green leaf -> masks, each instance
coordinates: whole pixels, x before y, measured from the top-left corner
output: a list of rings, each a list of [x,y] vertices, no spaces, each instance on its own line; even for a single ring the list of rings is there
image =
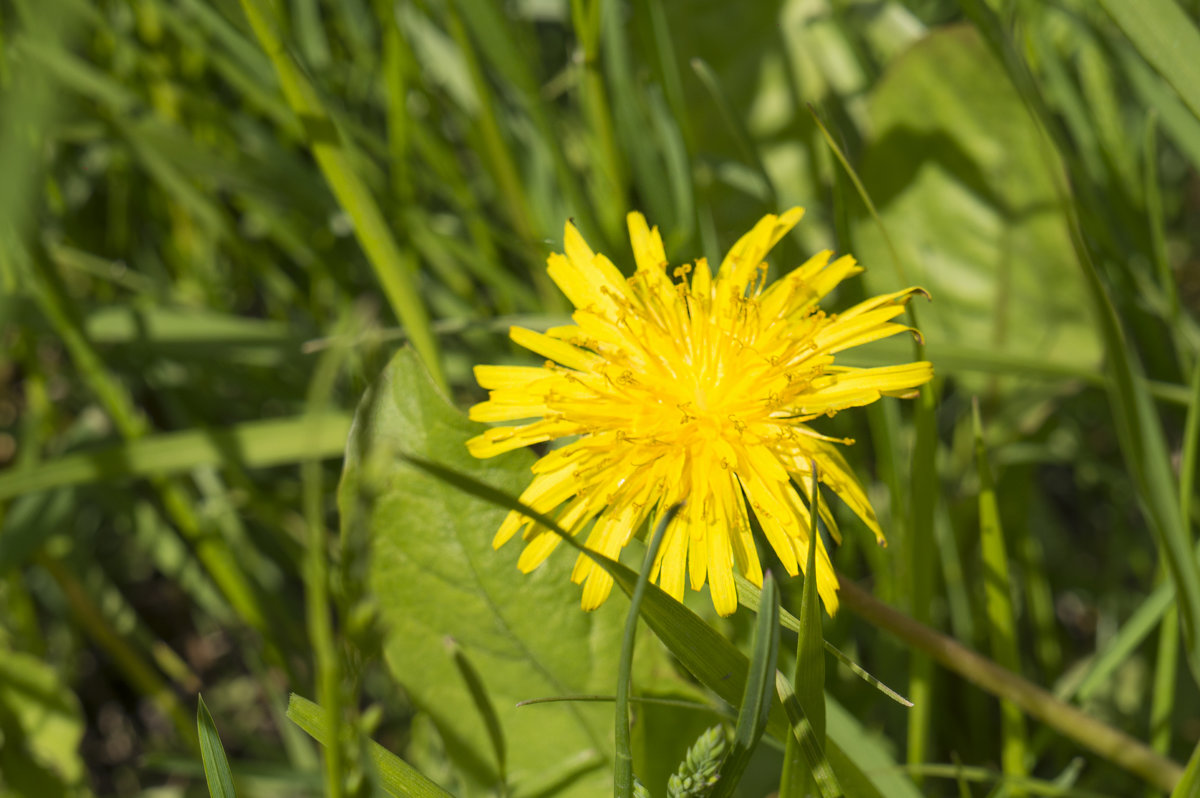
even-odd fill
[[[615,740],[614,795],[618,798],[630,798],[634,785],[633,761],[630,728],[629,704],[634,648],[641,604],[650,578],[650,573],[667,529],[682,506],[677,504],[668,509],[659,520],[643,561],[631,599],[624,626],[617,676],[617,685],[615,703]]]
[[[67,795],[69,789],[81,787],[87,776],[78,749],[84,734],[83,712],[76,697],[51,666],[32,655],[0,648],[0,732],[3,736],[0,752],[0,784],[14,795]]]
[[[1101,0],[1101,4],[1148,62],[1157,69],[1176,91],[1196,116],[1200,119],[1200,60],[1196,58],[1200,51],[1200,33],[1193,21],[1173,0],[1140,0],[1136,4],[1124,0]]]
[[[817,748],[823,752],[826,734],[824,691],[825,677],[824,649],[821,622],[821,608],[816,587],[816,576],[815,553],[818,540],[818,514],[812,513],[811,518],[810,541],[807,558],[799,620],[797,658],[793,680],[797,700],[810,726]],[[818,496],[817,464],[814,460],[813,466],[812,493],[810,506],[817,506]]]
[[[331,412],[253,422],[212,430],[197,429],[149,436],[117,445],[63,456],[29,468],[10,469],[0,474],[0,500],[61,486],[133,477],[150,477],[190,470],[202,465],[220,465],[228,461],[252,468],[298,462],[315,457],[334,457],[343,451],[351,419],[344,413]]]
[[[981,550],[984,572],[984,586],[986,619],[994,657],[997,662],[1014,673],[1020,673],[1020,657],[1007,554],[998,501],[985,446],[978,402],[973,403],[973,426],[975,442],[976,463],[980,481],[978,500]],[[1026,766],[1027,746],[1024,718],[1020,708],[1011,701],[1001,701],[1002,764],[1005,775],[1018,778],[1028,775]]]
[[[944,342],[1057,364],[1096,365],[1101,349],[1085,305],[1077,300],[1082,290],[1065,217],[1039,149],[1041,134],[1001,68],[973,28],[952,27],[930,34],[892,64],[869,98],[872,137],[858,170],[874,201],[907,273],[905,279],[929,289],[934,302],[922,310],[922,330],[933,351]],[[856,221],[856,257],[866,264],[888,264],[888,249],[872,219],[865,216]],[[891,270],[877,266],[865,275],[875,291],[895,288]],[[982,388],[986,380],[964,374],[964,385]]]
[[[796,703],[803,714],[802,721],[787,740],[784,773],[781,778],[780,795],[784,798],[796,798],[806,792],[809,781],[830,767],[825,759],[826,724],[824,650],[819,597],[817,592],[815,555],[819,532],[816,513],[811,516],[810,542],[806,563],[800,612],[796,661],[793,679]],[[817,465],[814,461],[810,506],[817,506],[818,494]],[[827,795],[830,785],[818,779],[818,790]]]
[[[1171,798],[1194,798],[1200,791],[1200,744],[1194,750],[1183,776],[1171,793]]]
[[[450,635],[471,658],[494,705],[505,739],[521,742],[508,751],[508,773],[514,790],[547,772],[566,767],[587,751],[593,766],[562,788],[561,795],[594,795],[611,790],[613,733],[611,709],[596,704],[558,703],[516,708],[518,701],[549,696],[612,692],[625,607],[615,600],[591,614],[579,610],[579,589],[568,581],[573,559],[558,552],[530,575],[517,571],[518,542],[496,552],[490,543],[505,514],[495,504],[465,495],[401,457],[422,458],[514,494],[528,483],[532,455],[526,450],[479,462],[466,451],[465,441],[484,427],[469,421],[437,390],[410,349],[398,353],[366,395],[353,423],[339,497],[345,541],[362,534],[371,540],[368,581],[378,599],[386,632],[383,645],[387,665],[418,708],[433,717],[468,795],[495,788],[500,776],[488,753],[492,745],[469,692],[460,681],[443,678],[452,665],[442,640]]]
[[[228,760],[213,720],[202,697],[198,695],[197,716],[197,724],[203,765],[210,796],[214,798],[235,798],[236,794]]]
[[[693,676],[728,703],[737,704],[743,692],[750,661],[731,643],[689,609],[654,585],[648,585],[643,617],[665,646]],[[851,795],[867,798],[916,798],[919,794],[881,747],[870,742],[868,732],[848,714],[832,712],[835,702],[826,695],[828,717],[827,754],[839,781],[848,785]],[[582,544],[566,535],[552,519],[525,506],[509,493],[491,486],[469,475],[426,460],[408,457],[408,462],[433,477],[485,502],[520,511],[563,537],[565,543],[582,551]],[[607,570],[624,593],[631,594],[637,581],[637,574],[624,565],[590,551],[587,555]],[[779,701],[774,701],[765,731],[782,742],[790,732]],[[776,689],[790,692],[790,685],[776,674]]]
[[[713,798],[723,798],[734,795],[735,789],[766,727],[768,713],[770,708],[777,665],[780,630],[779,622],[780,602],[777,584],[768,571],[764,578],[760,608],[756,623],[753,654],[739,707],[738,718],[731,749],[722,766],[718,780],[712,793]]]
[[[375,742],[371,741],[368,746],[371,763],[377,770],[381,784],[389,794],[398,798],[450,798],[450,794],[420,773],[409,764]],[[325,726],[325,712],[320,706],[299,695],[291,694],[286,717],[324,746],[328,743],[328,735]]]

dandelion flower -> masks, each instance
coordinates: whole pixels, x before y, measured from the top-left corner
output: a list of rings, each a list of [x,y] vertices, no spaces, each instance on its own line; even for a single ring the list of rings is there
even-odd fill
[[[554,514],[559,525],[573,534],[587,532],[586,547],[615,559],[646,519],[687,500],[665,534],[650,576],[664,591],[682,601],[685,577],[695,591],[707,582],[717,613],[728,616],[738,608],[733,567],[760,586],[763,574],[748,520],[751,511],[784,567],[794,576],[806,564],[810,533],[812,462],[817,464],[818,480],[840,497],[884,545],[883,533],[864,491],[837,447],[853,442],[822,435],[808,425],[816,419],[887,396],[909,396],[932,377],[931,364],[923,361],[875,368],[855,368],[834,363],[838,352],[913,329],[892,321],[920,287],[875,297],[836,315],[822,311],[817,304],[844,279],[862,271],[853,258],[823,251],[771,285],[766,284],[766,254],[801,219],[803,208],[766,216],[735,244],[714,274],[705,260],[670,269],[659,233],[637,212],[627,218],[637,271],[626,279],[607,257],[593,252],[570,221],[565,225],[564,253],[548,256],[548,273],[575,306],[571,324],[540,333],[514,326],[511,339],[547,359],[541,367],[478,365],[474,375],[490,397],[470,410],[472,420],[524,424],[490,428],[466,444],[480,459],[557,438],[575,438],[539,459],[520,501],[542,514]],[[528,574],[559,545],[560,537],[519,512],[510,513],[493,538],[497,549],[520,531],[526,543],[517,566]],[[582,607],[596,609],[610,593],[613,578],[583,554],[577,560],[571,579],[583,585]],[[837,610],[837,581],[826,549],[819,539],[816,561],[818,591],[829,614]],[[836,541],[841,539],[828,505],[821,498],[816,509]]]

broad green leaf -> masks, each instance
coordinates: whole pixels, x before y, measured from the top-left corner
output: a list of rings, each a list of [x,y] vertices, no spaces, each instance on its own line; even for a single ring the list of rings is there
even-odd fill
[[[611,790],[612,708],[601,704],[557,703],[515,708],[520,700],[571,694],[612,694],[625,606],[618,596],[593,614],[579,610],[579,589],[568,581],[574,558],[571,552],[555,552],[544,566],[525,576],[516,569],[519,540],[496,552],[490,543],[505,514],[504,509],[464,493],[402,460],[401,455],[429,460],[516,495],[530,479],[531,453],[522,451],[480,462],[469,456],[464,441],[484,428],[467,420],[434,386],[412,351],[399,352],[365,397],[353,425],[339,497],[345,539],[366,532],[371,542],[369,581],[382,609],[385,660],[416,706],[434,718],[462,780],[465,796],[495,789],[498,779],[486,728],[463,681],[444,677],[454,668],[443,641],[449,635],[470,656],[493,703],[505,739],[518,742],[508,749],[508,773],[514,789],[591,751],[600,755],[593,767],[562,788],[561,795],[595,795]]]
[[[381,784],[389,794],[398,798],[449,798],[449,794],[406,762],[377,743],[371,741],[368,746],[368,752]],[[315,740],[323,745],[328,744],[328,735],[325,726],[325,713],[319,705],[297,694],[291,694],[286,716]]]
[[[84,733],[83,713],[74,694],[52,667],[34,656],[18,651],[0,650],[0,734],[4,735],[0,749],[0,785],[17,795],[75,795],[85,782],[85,767],[78,750]]]
[[[236,798],[232,775],[227,757],[214,722],[206,706],[202,696],[198,696],[197,715],[197,723],[202,760],[209,793],[212,798]]]
[[[419,446],[403,447],[399,431],[402,426],[417,434],[412,420],[425,419],[436,434],[415,439],[421,445],[445,443],[444,436],[462,436],[463,428],[475,428],[433,392],[427,377],[423,380],[413,354],[400,353],[364,401],[354,428],[340,495],[344,535],[355,534],[355,526],[380,514],[368,504],[361,510],[355,500],[361,496],[359,472],[373,473],[377,487],[393,493],[406,486],[420,497],[396,497],[396,514],[425,498],[428,503],[413,514],[425,518],[435,509],[440,519],[446,510],[427,505],[451,502],[458,515],[502,516],[490,508],[519,509],[549,529],[558,529],[552,519],[524,507],[502,480],[515,481],[510,469],[486,469],[446,448],[450,455],[443,465],[408,453]],[[664,645],[695,678],[728,703],[738,706],[751,661],[701,618],[653,584],[648,584],[642,616]],[[827,695],[827,755],[840,783],[851,786],[853,796],[910,798],[919,794],[882,750],[865,743],[866,732],[847,715],[844,722],[836,721]],[[415,672],[428,673],[432,659],[408,653],[421,636],[438,634],[423,628],[420,607],[397,606],[391,612],[416,632],[387,649],[395,654],[394,671],[401,660],[420,661]],[[512,591],[495,581],[489,565],[476,554],[478,542],[468,536],[461,541],[471,546],[458,548],[458,540],[437,542],[420,547],[423,552],[461,551],[457,561],[479,569],[480,588],[489,588],[508,598]],[[422,587],[444,593],[445,585],[423,574],[419,563],[412,563],[387,584],[393,589],[406,578],[418,578],[421,584],[400,584],[407,593],[419,593]],[[637,582],[637,573],[619,563],[589,552],[612,576],[618,587],[631,595]],[[767,733],[781,741],[791,732],[777,696],[767,720]],[[354,441],[373,439],[391,446],[392,458],[377,452],[365,469]],[[458,709],[460,719],[464,700],[435,684],[426,691]],[[541,626],[557,623],[551,603],[541,602]],[[377,550],[372,559],[405,559],[393,547]],[[443,582],[459,581],[450,564],[442,566]],[[487,742],[477,730],[470,751],[478,753]],[[503,628],[487,637],[493,644],[506,644]],[[609,650],[592,644],[593,659],[601,660]],[[487,607],[485,611],[468,610],[481,616],[502,611],[504,607]],[[456,536],[455,523],[445,522],[445,536]],[[413,469],[397,468],[394,457],[403,458]],[[460,601],[473,600],[465,586],[459,593]],[[393,403],[389,410],[372,410],[372,406]],[[575,538],[563,541],[573,547],[583,547]],[[412,532],[413,545],[420,545],[421,537]],[[544,589],[537,582],[526,590]],[[425,390],[424,399],[412,395]],[[434,563],[427,555],[421,562]],[[369,515],[357,517],[364,508]],[[400,403],[408,395],[409,403]]]
[[[921,307],[922,330],[932,349],[944,342],[1076,366],[1097,364],[1101,349],[1088,315],[1065,218],[1041,156],[1038,130],[1001,68],[973,28],[955,27],[931,33],[894,62],[872,92],[869,105],[873,137],[858,170],[891,236],[909,282],[925,286],[935,299],[929,308]],[[868,266],[867,277],[875,290],[898,288],[886,246],[874,221],[863,215],[856,224],[857,258]],[[967,385],[984,383],[966,378]]]

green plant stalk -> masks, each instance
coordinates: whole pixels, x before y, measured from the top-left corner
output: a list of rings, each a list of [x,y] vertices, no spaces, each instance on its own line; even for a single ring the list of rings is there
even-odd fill
[[[345,412],[331,412],[314,418],[309,415],[249,422],[214,430],[195,429],[155,434],[116,445],[90,450],[86,453],[68,454],[46,462],[0,473],[0,501],[32,492],[72,485],[142,477],[152,478],[205,466],[230,466],[230,452],[241,456],[239,464],[252,468],[295,463],[309,457],[338,457],[343,453],[351,419]]]
[[[796,700],[803,712],[804,720],[798,732],[788,735],[785,747],[785,761],[780,783],[779,798],[800,798],[813,786],[823,796],[837,790],[826,781],[815,778],[822,763],[807,761],[813,748],[824,758],[826,743],[824,639],[821,624],[821,610],[816,585],[815,551],[819,538],[818,513],[813,510],[810,514],[810,536],[798,623],[796,662],[792,681]],[[811,461],[810,509],[818,506],[819,477],[817,461]],[[810,738],[811,744],[805,747],[800,736]]]
[[[963,676],[989,694],[1012,700],[1030,715],[1123,768],[1166,790],[1179,780],[1183,768],[1135,739],[1051,695],[1045,690],[972,651],[955,640],[924,625],[883,603],[854,583],[839,577],[842,605],[877,627],[892,634],[910,646],[920,649],[951,670]],[[626,568],[587,548],[549,517],[531,508],[509,494],[438,463],[401,453],[402,460],[471,495],[505,508],[518,511],[557,534],[567,545],[605,567],[616,579]],[[723,677],[711,674],[706,684],[731,702],[736,698],[721,691]],[[777,691],[793,695],[790,684],[780,673],[776,681]],[[629,572],[628,578],[617,582],[630,595],[637,576]],[[769,719],[768,731],[775,727],[779,737],[785,736],[777,720],[773,726]],[[739,602],[743,596],[744,581],[739,583]],[[781,612],[781,623],[788,624],[787,615]],[[665,627],[655,629],[662,637]],[[712,630],[697,619],[702,628]]]
[[[914,412],[916,438],[911,461],[911,497],[905,546],[909,593],[914,616],[921,621],[928,621],[933,592],[932,550],[935,544],[933,532],[937,475],[936,469],[937,435],[935,410],[936,400],[933,385],[921,385]],[[921,764],[926,760],[933,717],[932,685],[933,679],[932,663],[918,652],[914,652],[910,668],[909,696],[914,706],[908,717],[908,742],[906,758],[909,764]],[[850,179],[883,237],[900,284],[908,284],[907,274],[898,252],[865,186],[813,106],[808,105],[809,111],[829,147]],[[914,358],[925,360],[924,341],[917,332],[914,342]],[[919,330],[916,310],[911,304],[905,308],[911,328]]]
[[[1027,714],[1120,767],[1136,774],[1148,783],[1169,792],[1182,776],[1183,768],[1136,739],[1088,715],[1079,709],[1056,698],[1052,694],[952,639],[881,602],[855,583],[839,577],[840,598],[844,607],[873,625],[891,634],[911,648],[922,651],[938,663],[989,693],[1013,702]]]
[[[927,384],[921,387],[914,411],[915,441],[912,455],[910,516],[905,550],[907,570],[911,580],[909,587],[914,618],[923,623],[929,622],[934,588],[933,525],[936,496],[936,437],[935,400],[932,387]],[[920,764],[926,762],[933,723],[933,670],[931,660],[915,651],[910,666],[910,682],[908,696],[914,705],[908,717],[908,739],[907,760],[909,764]]]
[[[1013,607],[1007,552],[994,483],[985,445],[977,398],[972,407],[976,462],[980,483],[978,506],[984,578],[985,608],[994,659],[1002,666],[1015,673],[1021,672],[1015,615]],[[1021,778],[1028,775],[1026,763],[1028,749],[1024,720],[1019,707],[1010,701],[1001,700],[1002,751],[1001,760],[1003,771],[1007,776]],[[1014,789],[1010,795],[1024,795]]]
[[[57,276],[41,263],[39,255],[31,258],[39,273],[36,294],[39,304],[66,348],[85,382],[98,399],[123,438],[134,441],[147,433],[146,421],[136,410],[130,397],[105,368],[103,362],[76,322],[67,298],[57,282]],[[164,476],[150,479],[178,531],[193,547],[198,557],[232,606],[247,623],[260,631],[268,631],[267,613],[223,538],[205,533],[183,486],[176,480]]]
[[[599,143],[601,169],[600,174],[602,186],[608,190],[597,205],[606,226],[606,234],[613,235],[623,216],[620,210],[626,207],[628,184],[624,162],[621,156],[610,104],[599,64],[601,39],[605,17],[603,4],[614,0],[571,0],[572,22],[582,50],[582,105],[589,127]]]
[[[1154,673],[1149,721],[1149,742],[1152,749],[1165,756],[1169,754],[1172,740],[1171,718],[1177,698],[1176,687],[1180,641],[1180,630],[1177,610],[1173,604],[1165,613],[1160,626]],[[1164,579],[1170,578],[1164,574]]]
[[[744,121],[743,116],[738,113],[715,72],[702,58],[696,57],[690,60],[692,68],[713,99],[722,118],[741,151],[743,156],[759,175],[763,181],[768,195],[768,203],[773,212],[779,208],[778,193],[758,149],[755,145]]]
[[[304,516],[308,534],[304,564],[306,621],[313,648],[318,696],[325,713],[329,740],[325,748],[325,794],[327,798],[342,798],[344,778],[343,700],[341,664],[332,627],[327,554],[328,536],[324,520],[324,484],[322,464],[316,456],[301,463],[301,476]],[[333,346],[319,360],[308,390],[307,412],[314,417],[326,412],[345,350]]]
[[[709,794],[710,798],[729,798],[733,795],[766,728],[774,691],[774,677],[777,673],[780,632],[780,598],[777,584],[769,572],[764,577],[756,623],[752,653],[739,705],[734,734],[728,753],[721,764],[717,782]]]
[[[451,795],[397,756],[373,741],[367,741],[366,753],[372,764],[378,771],[382,788],[389,794],[398,798],[451,798]],[[327,746],[332,742],[325,724],[327,716],[323,708],[311,701],[293,693],[288,701],[287,717],[300,728],[320,744]]]
[[[382,38],[381,81],[386,99],[386,129],[392,190],[401,205],[409,204],[415,194],[411,174],[408,167],[409,150],[411,145],[409,130],[411,122],[407,104],[408,89],[405,62],[407,58],[406,45],[398,25],[394,18],[392,4],[387,2],[375,2]]]
[[[993,11],[981,0],[959,0],[966,13],[971,17],[1008,71],[1014,85],[1052,147],[1039,147],[1066,218],[1069,235],[1085,282],[1097,324],[1105,343],[1110,400],[1118,439],[1161,556],[1166,563],[1176,592],[1185,649],[1194,680],[1200,680],[1200,567],[1192,556],[1186,519],[1179,515],[1179,499],[1158,414],[1148,392],[1136,350],[1130,345],[1115,306],[1101,277],[1081,223],[1076,201],[1059,159],[1071,166],[1075,155],[1042,97],[1031,74]],[[1111,14],[1120,13],[1119,25],[1149,23],[1152,16],[1119,9],[1120,4],[1105,2]],[[1185,18],[1177,32],[1181,36],[1195,36],[1195,30]],[[1166,5],[1179,12],[1172,2],[1153,4],[1160,13]],[[1171,56],[1171,48],[1165,48],[1155,55]],[[1084,179],[1078,169],[1072,169],[1071,175]]]
[[[447,387],[436,340],[431,330],[429,316],[417,289],[412,255],[398,246],[368,188],[355,171],[350,154],[315,89],[304,76],[279,32],[280,21],[273,13],[267,0],[242,0],[241,5],[260,45],[272,62],[286,100],[307,130],[310,149],[339,204],[353,222],[355,233],[383,289],[389,303],[437,384],[445,391]]]
[[[631,599],[623,634],[621,650],[618,665],[615,701],[615,728],[614,794],[619,798],[630,798],[633,793],[632,747],[630,730],[629,701],[634,646],[641,605],[649,582],[649,575],[667,529],[683,505],[675,505],[667,511],[659,522],[645,556]]]
[[[1175,344],[1178,354],[1184,361],[1184,368],[1188,368],[1187,358],[1189,350],[1180,335],[1183,329],[1180,322],[1181,308],[1176,282],[1169,263],[1163,219],[1162,197],[1157,164],[1157,113],[1152,110],[1146,117],[1143,146],[1143,191],[1145,198],[1145,213],[1149,227],[1153,259],[1158,275],[1161,290],[1167,301],[1167,322],[1175,337]]]
[[[536,244],[536,228],[522,182],[520,172],[501,131],[491,89],[477,54],[478,50],[472,42],[460,16],[456,2],[447,3],[447,22],[449,31],[458,47],[479,102],[478,127],[483,146],[483,153],[503,198],[503,203],[518,235],[527,244]]]
[[[1176,680],[1180,640],[1180,631],[1177,607],[1172,603],[1164,614],[1159,634],[1151,703],[1149,737],[1152,748],[1165,755],[1169,752],[1172,738],[1171,718],[1176,698]],[[1186,419],[1180,463],[1180,511],[1186,523],[1190,522],[1197,457],[1200,443],[1197,439],[1200,435],[1200,362],[1193,369],[1192,399]],[[1162,582],[1169,584],[1169,576],[1164,572]]]
[[[85,633],[112,658],[113,662],[139,693],[147,697],[170,719],[181,739],[194,748],[198,746],[195,725],[176,697],[171,687],[123,636],[114,629],[76,578],[61,562],[43,550],[34,554],[34,561],[52,577],[62,592],[70,610]]]

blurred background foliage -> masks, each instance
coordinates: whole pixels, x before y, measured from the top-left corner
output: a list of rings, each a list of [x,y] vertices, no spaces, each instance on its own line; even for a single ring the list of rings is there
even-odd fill
[[[375,561],[349,532],[339,545],[335,489],[354,406],[392,353],[409,338],[460,408],[481,398],[469,371],[474,363],[529,361],[506,340],[507,325],[550,326],[568,312],[543,267],[572,217],[594,247],[630,269],[624,213],[639,208],[662,230],[672,262],[717,256],[765,213],[804,204],[808,215],[771,258],[777,271],[824,247],[853,252],[869,269],[832,303],[920,283],[935,299],[917,309],[939,380],[930,470],[912,474],[913,408],[896,403],[830,420],[824,430],[860,441],[846,452],[865,479],[892,545],[876,550],[850,521],[836,567],[981,652],[1007,629],[1022,674],[1182,763],[1200,740],[1200,703],[1168,587],[1188,578],[1179,547],[1194,520],[1197,316],[1200,305],[1200,115],[1195,1],[1062,0],[794,0],[748,3],[587,0],[174,0],[2,0],[0,25],[0,790],[21,795],[203,794],[193,708],[202,688],[245,795],[318,794],[318,748],[284,717],[289,691],[315,697],[320,658],[342,675],[347,720],[440,781],[474,795],[482,755],[430,709],[463,698],[463,667],[432,678],[406,648],[459,662],[434,644],[454,626],[474,628],[450,591],[426,595],[448,628],[404,626],[413,592],[404,549]],[[907,712],[843,670],[831,670],[827,689],[896,763],[975,765],[972,778],[998,775],[1002,745],[997,701],[944,670],[931,671],[923,711]],[[566,684],[605,694],[603,636],[619,627],[624,600],[585,618],[558,572],[521,578],[507,553],[495,555],[518,604],[552,583],[554,623],[585,627],[591,647],[564,645]],[[1030,723],[1029,771],[1066,794],[1140,795],[1137,778]],[[981,545],[971,397],[978,397],[1000,510],[1011,617],[998,617],[983,592],[997,562]],[[902,693],[925,676],[912,651],[845,612],[826,624],[826,637]],[[635,730],[639,770],[656,792],[712,714],[645,709]],[[636,672],[663,695],[703,696],[648,639]],[[741,795],[767,795],[780,754],[768,750],[748,769]],[[962,776],[923,779],[927,795],[988,794]],[[921,479],[929,484],[932,528],[913,532],[909,503]],[[444,528],[416,504],[395,524],[415,537]],[[819,120],[851,163],[879,215],[875,219],[823,136]],[[1121,323],[1115,339],[1087,279],[1094,267]],[[889,341],[854,356],[864,363],[908,357],[909,342]],[[583,789],[570,768],[516,794]],[[1140,417],[1121,398],[1122,373],[1154,401]],[[754,619],[744,611],[718,628],[747,643]],[[328,584],[335,628],[304,601]],[[371,770],[349,752],[351,787],[368,789]],[[473,529],[486,549],[493,527]],[[471,639],[466,660],[489,646]]]

